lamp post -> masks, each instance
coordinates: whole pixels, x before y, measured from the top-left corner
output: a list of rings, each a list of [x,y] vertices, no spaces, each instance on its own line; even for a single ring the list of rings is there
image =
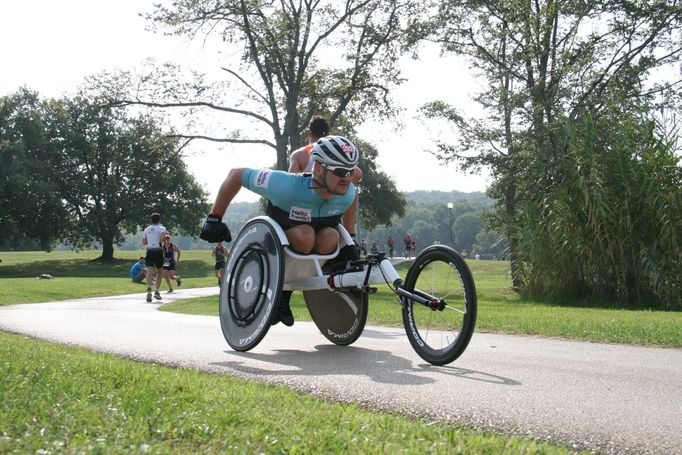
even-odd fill
[[[449,246],[453,248],[452,229],[452,212],[453,206],[454,206],[452,202],[448,202],[447,205],[449,212]]]

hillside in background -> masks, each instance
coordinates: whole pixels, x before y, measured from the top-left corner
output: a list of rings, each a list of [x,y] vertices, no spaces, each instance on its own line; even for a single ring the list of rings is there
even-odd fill
[[[431,205],[435,205],[442,204],[447,206],[447,202],[458,203],[466,203],[477,206],[488,208],[493,206],[494,201],[483,192],[464,192],[454,191],[450,192],[438,191],[425,191],[422,190],[406,193],[405,194],[410,204]]]
[[[487,231],[485,227],[484,214],[492,210],[494,201],[481,192],[466,193],[455,191],[451,192],[437,191],[416,191],[405,193],[408,204],[404,218],[395,218],[391,226],[381,226],[371,231],[358,230],[357,240],[365,239],[369,247],[375,240],[383,252],[387,250],[386,243],[390,237],[394,240],[396,255],[404,255],[403,237],[409,233],[416,241],[417,251],[436,243],[451,245],[459,251],[467,251],[470,255],[477,251],[487,258],[504,256],[507,242],[497,233]],[[243,202],[231,204],[224,218],[230,229],[234,238],[245,223],[250,219],[263,213],[259,202]],[[206,242],[198,238],[185,236],[174,236],[173,241],[183,250],[210,250],[211,246]],[[124,250],[136,250],[142,248],[142,230],[134,234],[127,235],[120,248]],[[448,202],[454,203],[451,211],[447,206]],[[174,226],[166,226],[173,234]],[[70,249],[63,245],[57,249]]]

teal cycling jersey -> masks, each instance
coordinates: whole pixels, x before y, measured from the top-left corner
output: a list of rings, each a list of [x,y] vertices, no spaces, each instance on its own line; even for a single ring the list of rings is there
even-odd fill
[[[345,195],[335,195],[329,199],[325,199],[316,193],[314,188],[315,184],[312,180],[312,174],[294,174],[286,172],[266,169],[254,169],[246,168],[243,173],[241,182],[242,186],[262,196],[268,200],[268,214],[272,217],[285,229],[300,224],[310,224],[317,229],[328,226],[333,227],[339,224],[341,216],[351,205],[355,197],[356,189],[354,185],[350,184]]]

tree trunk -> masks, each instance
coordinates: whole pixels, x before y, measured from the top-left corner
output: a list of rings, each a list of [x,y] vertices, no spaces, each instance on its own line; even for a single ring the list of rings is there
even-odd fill
[[[102,256],[98,259],[104,262],[113,262],[114,256],[113,237],[108,236],[101,239],[102,245]]]
[[[505,202],[506,219],[506,233],[509,246],[510,256],[510,268],[513,288],[521,289],[523,283],[521,277],[520,265],[518,258],[518,244],[517,235],[515,231],[516,227],[515,218],[515,192],[516,186],[512,181],[507,186]],[[513,181],[513,176],[509,179]]]

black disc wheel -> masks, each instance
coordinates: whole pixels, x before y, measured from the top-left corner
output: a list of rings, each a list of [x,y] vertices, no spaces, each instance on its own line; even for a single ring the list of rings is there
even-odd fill
[[[355,342],[363,332],[367,317],[368,307],[368,292],[353,291],[347,292],[331,291],[324,288],[319,290],[303,291],[305,301],[312,318],[321,333],[331,342],[338,345],[349,345]]]
[[[229,253],[221,287],[219,303],[219,316],[224,337],[230,346],[237,351],[247,351],[253,348],[263,339],[270,327],[270,322],[276,312],[282,289],[284,270],[283,250],[276,233],[271,225],[263,220],[256,219],[247,223],[240,232]]]
[[[419,356],[431,364],[438,365],[448,364],[456,359],[464,352],[473,334],[476,320],[477,303],[475,287],[471,273],[464,260],[453,249],[439,245],[422,250],[409,270],[403,287],[408,291],[428,299],[426,304],[403,297],[403,322],[410,343]]]

